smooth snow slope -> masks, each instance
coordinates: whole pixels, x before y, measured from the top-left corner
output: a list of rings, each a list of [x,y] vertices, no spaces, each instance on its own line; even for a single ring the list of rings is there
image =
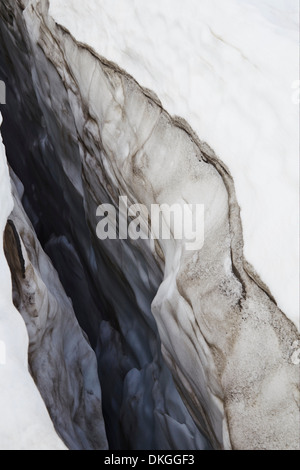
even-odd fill
[[[298,2],[294,0],[190,0],[137,0],[91,0],[87,2],[50,0],[50,13],[56,21],[70,30],[77,40],[88,44],[104,57],[117,63],[138,80],[140,84],[155,91],[169,113],[183,116],[203,140],[207,141],[229,168],[235,180],[238,200],[241,206],[245,241],[245,256],[268,286],[282,310],[298,325],[298,156],[299,126],[296,85],[299,74],[298,61]]]
[[[12,289],[10,272],[3,251],[3,233],[7,219],[13,207],[8,169],[6,161],[5,151],[0,133],[0,388],[1,392],[0,409],[0,450],[62,450],[66,448],[57,435],[41,397],[28,371],[28,337],[24,321],[14,307],[12,301]],[[0,126],[3,121],[0,114]]]

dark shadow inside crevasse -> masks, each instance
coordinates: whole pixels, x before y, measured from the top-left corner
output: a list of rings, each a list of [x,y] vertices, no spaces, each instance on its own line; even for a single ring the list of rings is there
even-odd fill
[[[22,29],[16,41],[12,41],[5,24],[0,21],[0,76],[7,85],[7,105],[1,107],[3,122],[1,129],[10,166],[24,185],[23,205],[34,227],[38,238],[57,271],[67,294],[71,299],[79,324],[87,334],[97,356],[99,373],[103,396],[103,412],[110,449],[169,449],[174,445],[161,427],[162,416],[170,414],[170,419],[185,422],[188,412],[177,391],[171,375],[162,358],[160,340],[150,306],[162,278],[162,273],[158,271],[154,280],[148,291],[142,293],[146,316],[140,316],[138,301],[127,279],[111,261],[96,236],[95,227],[90,227],[87,221],[82,193],[64,172],[64,143],[72,150],[73,161],[79,176],[81,171],[79,150],[76,140],[76,134],[65,128],[62,116],[57,116],[54,109],[51,115],[46,115],[40,103],[39,91],[34,86],[30,66],[30,51],[26,49],[26,39],[22,37]],[[177,443],[178,448],[196,448],[200,444],[186,437],[186,432],[179,429]],[[74,120],[66,98],[65,110],[70,129],[75,130]],[[147,271],[146,261],[141,253],[135,252],[135,256],[143,270]],[[60,82],[59,75],[49,62],[49,77]],[[117,312],[110,299],[117,297],[122,313]],[[132,258],[123,250],[124,264],[132,265]],[[135,273],[136,268],[133,264],[130,269]],[[84,185],[84,176],[78,186]],[[177,416],[171,416],[175,408]]]

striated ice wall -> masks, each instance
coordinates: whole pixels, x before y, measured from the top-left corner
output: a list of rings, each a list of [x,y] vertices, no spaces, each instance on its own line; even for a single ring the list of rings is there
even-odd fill
[[[3,246],[3,235],[8,217],[13,207],[13,200],[4,146],[0,135],[0,265],[0,387],[1,391],[0,408],[1,419],[0,426],[0,450],[62,450],[66,448],[55,432],[54,428],[41,397],[29,373],[27,356],[28,346],[28,337],[24,323],[12,302],[12,284],[8,265],[4,255]]]
[[[90,191],[95,191],[100,202],[107,200],[106,187],[102,188],[97,179],[89,189],[82,166],[78,137],[66,90],[57,73],[42,54],[36,59],[43,61],[55,93],[50,92],[52,103],[49,107],[43,101],[43,86],[49,84],[48,79],[40,89],[37,85],[38,71],[29,59],[29,49],[24,56],[19,54],[19,48],[29,46],[29,39],[19,11],[15,10],[16,21],[12,32],[2,28],[3,41],[12,57],[11,69],[4,65],[2,70],[10,75],[7,81],[11,108],[7,107],[6,132],[7,143],[11,150],[11,164],[22,178],[25,188],[23,203],[33,222],[39,237],[58,270],[68,295],[71,295],[78,320],[87,333],[98,356],[99,374],[102,386],[105,423],[111,448],[171,448],[204,449],[209,447],[208,442],[198,429],[189,414],[175,386],[170,372],[163,361],[157,329],[151,310],[151,303],[163,278],[162,268],[154,261],[150,248],[126,246],[110,245],[111,261],[96,237],[96,202],[92,202],[92,208],[87,208],[91,198]],[[67,118],[63,126],[61,119],[61,103]],[[25,126],[20,128],[18,121],[24,115]],[[101,171],[92,173],[92,177],[101,178]],[[16,111],[13,115],[8,112],[12,108]],[[123,264],[120,269],[115,259]],[[32,181],[32,174],[39,176]]]
[[[13,183],[14,207],[5,230],[4,249],[11,271],[13,286],[13,303],[24,319],[29,336],[29,345],[28,356],[30,371],[41,394],[57,431],[70,450],[103,450],[107,448],[106,435],[102,413],[101,393],[97,370],[97,363],[95,355],[90,346],[76,319],[71,302],[66,295],[51,262],[42,249],[21,204],[15,185]],[[21,182],[13,175],[16,185],[22,190]]]
[[[299,182],[299,2],[292,0],[203,0],[138,0],[91,0],[87,3],[69,0],[67,5],[60,0],[50,0],[50,13],[57,23],[68,29],[78,41],[87,44],[102,56],[116,63],[134,77],[140,84],[156,93],[169,113],[185,118],[202,139],[208,143],[228,167],[234,179],[244,230],[245,256],[271,290],[279,306],[299,328],[298,202]]]
[[[126,72],[74,39],[66,29],[56,25],[49,14],[47,1],[32,0],[24,2],[1,2],[1,71],[7,74],[9,107],[5,108],[4,132],[12,166],[23,182],[25,189],[23,204],[31,218],[38,236],[58,271],[67,293],[71,297],[79,323],[85,330],[96,352],[103,395],[103,410],[108,438],[112,448],[209,448],[207,437],[214,448],[255,449],[299,448],[299,440],[297,396],[299,367],[293,359],[294,347],[299,336],[294,325],[277,307],[271,293],[244,259],[242,226],[232,177],[227,169],[206,144],[202,143],[184,120],[170,116],[153,93],[143,88]],[[96,209],[99,204],[108,202],[117,206],[119,195],[126,195],[131,203],[142,203],[149,209],[152,203],[199,203],[205,205],[205,243],[201,251],[188,252],[184,241],[99,241],[96,236]]]

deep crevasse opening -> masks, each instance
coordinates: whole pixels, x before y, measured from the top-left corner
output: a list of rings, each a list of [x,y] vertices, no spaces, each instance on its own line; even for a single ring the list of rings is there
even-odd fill
[[[3,133],[11,165],[25,186],[23,202],[45,251],[50,255],[74,307],[79,323],[88,334],[98,358],[99,375],[102,387],[104,417],[111,448],[202,448],[207,445],[199,429],[208,434],[214,448],[260,448],[298,445],[298,432],[295,428],[295,405],[292,397],[296,380],[291,347],[297,335],[294,327],[277,308],[270,292],[243,258],[243,240],[238,205],[231,176],[211,150],[202,143],[183,120],[171,118],[151,91],[143,89],[125,72],[76,41],[48,17],[47,2],[33,1],[23,13],[18,1],[11,6],[3,1],[1,70],[8,84],[9,107],[5,108]],[[102,202],[117,203],[119,194],[125,194],[133,202],[151,203],[184,200],[205,203],[207,237],[202,253],[188,254],[181,242],[159,243],[154,246],[146,242],[99,242],[95,234],[97,205]],[[279,394],[276,385],[282,381],[282,369],[286,378]],[[269,413],[269,403],[276,412]],[[272,376],[274,387],[268,387]]]
[[[1,64],[1,73],[6,77],[8,106],[3,108],[4,122],[1,129],[9,163],[23,184],[22,203],[33,224],[37,237],[45,251],[50,257],[67,294],[71,299],[79,324],[88,335],[91,344],[97,355],[99,375],[102,391],[103,412],[108,439],[111,449],[136,449],[205,448],[209,446],[196,427],[180,397],[171,375],[161,355],[161,346],[156,324],[151,312],[151,303],[163,278],[163,273],[154,261],[148,268],[149,254],[144,255],[140,247],[128,247],[126,243],[116,242],[112,248],[123,258],[124,273],[132,272],[131,277],[133,288],[118,267],[114,265],[96,240],[95,229],[88,224],[82,192],[85,182],[80,163],[80,151],[73,139],[74,120],[61,79],[53,67],[47,62],[48,77],[59,90],[56,99],[64,101],[66,114],[63,118],[56,114],[55,108],[46,110],[39,102],[39,90],[33,80],[30,59],[26,54],[26,42],[20,28],[21,37],[11,37],[3,25]],[[68,445],[73,442],[60,433]],[[6,62],[13,56],[13,64]],[[132,270],[134,264],[139,268]]]

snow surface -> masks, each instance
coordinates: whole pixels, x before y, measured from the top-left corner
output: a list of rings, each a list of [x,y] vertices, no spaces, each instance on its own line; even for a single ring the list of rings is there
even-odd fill
[[[66,448],[57,435],[41,397],[28,371],[27,353],[28,349],[28,336],[24,321],[14,307],[12,303],[12,293],[11,278],[3,250],[3,233],[7,219],[13,207],[8,169],[6,161],[5,151],[0,134],[0,350],[0,388],[1,392],[0,409],[0,450],[62,450]],[[3,121],[0,114],[0,126]]]
[[[298,2],[293,0],[189,0],[154,0],[150,2],[143,0],[91,0],[87,2],[50,0],[50,13],[56,21],[69,29],[76,39],[91,46],[98,53],[125,69],[142,85],[155,91],[169,113],[184,117],[202,139],[209,143],[230,170],[234,178],[243,222],[246,258],[269,287],[280,308],[298,325],[298,188],[298,153],[299,131],[297,90],[299,73],[298,58]]]

